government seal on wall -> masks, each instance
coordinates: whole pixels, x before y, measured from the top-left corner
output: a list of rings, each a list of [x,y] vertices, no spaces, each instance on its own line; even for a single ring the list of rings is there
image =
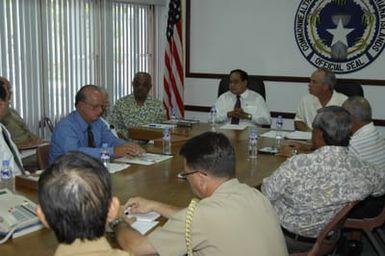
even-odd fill
[[[302,0],[299,5],[295,18],[295,24],[294,29],[296,42],[303,56],[312,64],[317,67],[325,67],[337,73],[350,73],[356,71],[365,67],[376,59],[384,48],[385,42],[385,0]]]

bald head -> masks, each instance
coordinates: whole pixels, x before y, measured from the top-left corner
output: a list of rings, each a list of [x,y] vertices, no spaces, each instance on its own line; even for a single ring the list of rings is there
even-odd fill
[[[366,124],[371,122],[372,120],[372,110],[368,100],[363,97],[359,96],[349,97],[343,104],[342,107],[348,111],[351,115],[353,119]]]

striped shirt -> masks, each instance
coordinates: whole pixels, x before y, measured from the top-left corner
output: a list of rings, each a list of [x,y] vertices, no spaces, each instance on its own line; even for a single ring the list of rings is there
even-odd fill
[[[356,131],[351,138],[349,147],[349,151],[354,155],[360,159],[369,163],[373,165],[378,169],[385,172],[385,156],[384,158],[385,150],[385,139],[376,128],[372,122],[371,122]]]

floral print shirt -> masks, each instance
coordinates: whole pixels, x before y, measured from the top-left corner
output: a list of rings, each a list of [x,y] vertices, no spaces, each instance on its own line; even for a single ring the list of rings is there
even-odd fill
[[[318,234],[337,213],[341,209],[349,202],[363,199],[370,195],[377,196],[381,195],[385,193],[385,181],[384,174],[378,172],[369,165],[348,153],[347,147],[331,146],[323,146],[312,153],[293,156],[282,164],[271,176],[264,179],[262,187],[263,194],[270,200],[278,215],[282,226],[293,233],[308,237],[317,237]]]
[[[113,125],[117,132],[117,133],[122,135],[126,138],[128,137],[127,128],[132,127],[138,127],[150,123],[155,123],[164,121],[166,118],[165,111],[162,102],[150,96],[148,96],[143,106],[140,106],[137,104],[133,94],[132,94],[119,99],[112,109],[109,119],[110,124]]]

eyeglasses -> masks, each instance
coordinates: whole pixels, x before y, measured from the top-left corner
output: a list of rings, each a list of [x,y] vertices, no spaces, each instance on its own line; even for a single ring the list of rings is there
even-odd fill
[[[92,111],[98,110],[99,108],[103,110],[104,110],[104,106],[106,105],[94,105],[85,101],[81,101],[88,106],[89,106]]]
[[[193,171],[189,172],[184,172],[180,173],[181,178],[182,177],[186,177],[186,176],[194,174],[199,172],[200,173],[206,176],[208,175],[207,173],[200,171]]]

